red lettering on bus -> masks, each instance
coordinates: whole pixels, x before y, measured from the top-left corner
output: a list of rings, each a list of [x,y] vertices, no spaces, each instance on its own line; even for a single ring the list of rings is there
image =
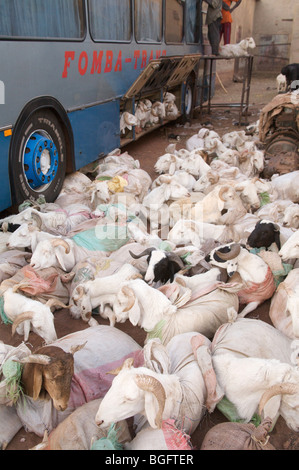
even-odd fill
[[[104,73],[111,72],[112,68],[113,51],[109,50],[107,50],[106,55],[106,63],[104,71]]]
[[[103,51],[100,51],[97,55],[97,51],[93,51],[93,60],[91,70],[91,72],[89,73],[94,74],[96,70],[99,75],[101,72],[101,68],[103,55]]]
[[[163,50],[162,52],[162,56],[166,56],[167,53],[166,50]]]
[[[161,53],[161,51],[160,50],[156,50],[156,59],[158,59],[160,57]]]
[[[88,65],[88,56],[86,52],[87,51],[82,51],[79,57],[78,66],[78,68],[80,75],[84,75],[86,72]],[[82,63],[84,63],[83,67],[82,64]]]
[[[149,61],[153,60],[153,50],[151,50],[150,57],[149,56]]]
[[[145,67],[146,66],[147,58],[147,52],[148,51],[144,50],[142,52],[142,57],[141,68]]]
[[[75,51],[65,51],[65,58],[64,69],[62,74],[62,78],[67,78],[67,70],[69,66],[70,68],[70,60],[74,60],[75,56]]]
[[[114,71],[116,72],[117,71],[122,71],[122,53],[120,49],[118,56],[115,67]]]
[[[140,56],[140,52],[139,50],[135,50],[134,53],[135,62],[134,65],[134,69],[137,69],[137,60]]]

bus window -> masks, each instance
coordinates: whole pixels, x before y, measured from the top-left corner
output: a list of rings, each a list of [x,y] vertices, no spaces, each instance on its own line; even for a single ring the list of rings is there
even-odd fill
[[[136,41],[141,42],[161,42],[162,36],[162,0],[135,0],[135,33]]]
[[[131,0],[114,0],[113,2],[110,0],[89,0],[89,6],[90,30],[92,38],[96,41],[125,41],[129,42],[131,39],[132,26],[131,28]]]
[[[184,10],[182,2],[179,0],[166,0],[165,29],[165,41],[168,43],[181,43],[183,39],[183,16]]]
[[[0,38],[13,38],[50,39],[82,39],[85,31],[84,25],[83,0],[0,0]]]
[[[201,10],[202,2],[198,0],[186,0],[186,43],[202,43],[201,32],[200,34],[201,28]]]

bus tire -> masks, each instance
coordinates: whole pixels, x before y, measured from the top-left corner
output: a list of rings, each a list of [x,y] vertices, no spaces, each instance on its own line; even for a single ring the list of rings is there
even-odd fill
[[[34,201],[43,196],[46,202],[53,202],[60,193],[65,176],[67,155],[66,150],[66,141],[62,126],[55,113],[48,109],[41,109],[29,115],[23,122],[17,133],[13,137],[11,148],[10,173],[13,193],[13,203],[19,204],[28,199]]]
[[[189,76],[186,82],[185,86],[184,101],[183,112],[183,116],[187,119],[191,119],[193,115],[194,105],[194,81],[191,76]]]

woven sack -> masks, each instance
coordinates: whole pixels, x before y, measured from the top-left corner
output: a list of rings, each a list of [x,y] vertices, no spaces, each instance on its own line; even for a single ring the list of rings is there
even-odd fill
[[[267,417],[257,428],[251,423],[244,423],[230,422],[218,424],[209,430],[204,439],[201,446],[201,450],[276,450],[269,441],[269,437],[268,433],[272,425],[272,421]]]

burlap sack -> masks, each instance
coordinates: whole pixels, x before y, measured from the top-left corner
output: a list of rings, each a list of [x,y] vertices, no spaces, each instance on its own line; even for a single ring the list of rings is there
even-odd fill
[[[244,423],[230,422],[218,424],[209,430],[202,443],[200,450],[276,450],[269,441],[269,437],[268,433],[272,425],[272,421],[267,417],[257,428],[251,423]]]

